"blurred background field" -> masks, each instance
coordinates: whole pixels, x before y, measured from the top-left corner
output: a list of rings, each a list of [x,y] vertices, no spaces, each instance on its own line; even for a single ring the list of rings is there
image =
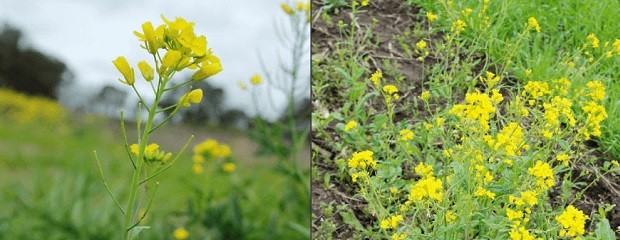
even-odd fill
[[[144,21],[161,22],[160,13],[170,18],[179,16],[196,22],[197,29],[209,39],[208,45],[221,58],[224,69],[221,75],[192,86],[204,90],[203,102],[181,112],[169,123],[154,131],[149,143],[156,143],[166,152],[178,153],[191,134],[195,136],[188,148],[169,170],[155,177],[152,182],[159,182],[153,204],[141,223],[151,227],[140,234],[140,239],[186,239],[178,231],[186,231],[191,239],[310,239],[309,126],[309,27],[300,8],[294,15],[283,12],[279,1],[214,4],[180,1],[173,7],[163,2],[74,2],[52,1],[39,5],[32,1],[0,3],[0,22],[6,22],[0,29],[0,190],[0,239],[119,239],[124,220],[115,203],[106,192],[93,151],[97,151],[105,178],[112,193],[124,207],[133,169],[123,142],[119,112],[124,109],[129,144],[136,142],[137,96],[117,82],[118,73],[111,62],[115,56],[126,54],[132,64],[142,57],[137,39],[132,33]],[[231,148],[231,156],[224,159],[206,159],[202,173],[196,172],[192,158],[194,146],[208,139],[212,139]],[[179,87],[179,91],[170,91],[162,104],[174,104],[186,90]],[[148,198],[142,197],[139,213],[147,211]],[[255,74],[262,76],[262,82],[252,83],[249,78]],[[149,90],[147,83],[136,83],[137,90]],[[174,81],[183,81],[190,76],[181,72]],[[234,163],[234,168],[224,167],[225,162]],[[297,26],[301,31],[293,34]],[[153,189],[145,189],[150,195]]]

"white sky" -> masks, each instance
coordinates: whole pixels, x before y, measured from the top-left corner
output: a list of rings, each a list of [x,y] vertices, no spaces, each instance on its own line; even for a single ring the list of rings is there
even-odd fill
[[[250,94],[237,88],[237,81],[247,81],[253,73],[262,73],[258,59],[258,50],[268,65],[278,66],[277,54],[279,42],[275,32],[275,25],[286,22],[286,15],[280,11],[280,0],[179,0],[171,1],[141,0],[135,1],[113,0],[102,1],[88,0],[48,0],[44,1],[26,0],[0,1],[0,23],[5,22],[22,30],[27,46],[33,47],[64,62],[75,76],[79,90],[74,90],[75,98],[84,97],[78,94],[96,94],[104,84],[120,84],[116,79],[120,76],[111,61],[122,54],[133,64],[148,57],[147,52],[140,48],[133,31],[137,30],[141,32],[141,24],[146,21],[151,21],[156,26],[162,23],[160,13],[171,19],[178,16],[196,22],[195,33],[207,36],[208,45],[222,61],[224,71],[212,79],[208,80],[225,89],[226,107],[234,107],[244,109],[248,114],[253,115],[253,111],[247,108],[251,100]],[[304,66],[303,74],[309,82],[309,66]]]

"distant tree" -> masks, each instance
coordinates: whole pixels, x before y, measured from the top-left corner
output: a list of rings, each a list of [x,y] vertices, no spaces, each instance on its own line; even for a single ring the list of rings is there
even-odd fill
[[[125,91],[112,85],[105,85],[98,94],[91,98],[88,105],[91,111],[102,113],[108,115],[117,115],[119,111],[125,104],[125,100],[127,97],[128,93]]]
[[[249,124],[249,119],[247,115],[241,110],[237,109],[230,109],[226,111],[220,116],[220,121],[221,125],[229,127],[230,126],[235,127],[239,129],[244,129],[248,128]]]
[[[5,24],[4,28],[0,34],[0,86],[35,95],[41,95],[56,99],[55,91],[58,85],[62,83],[63,77],[67,78],[67,69],[65,64],[33,49],[27,48],[22,49],[19,44],[22,37],[22,32],[14,27]],[[64,79],[70,81],[71,79]]]

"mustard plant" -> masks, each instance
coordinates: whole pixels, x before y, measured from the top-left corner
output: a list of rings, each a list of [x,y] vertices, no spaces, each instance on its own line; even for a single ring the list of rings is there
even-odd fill
[[[137,136],[136,143],[130,145],[124,126],[123,112],[121,112],[121,125],[125,147],[133,173],[128,185],[130,189],[125,208],[112,194],[104,178],[104,174],[95,150],[95,155],[100,171],[102,180],[106,189],[118,207],[124,218],[123,231],[123,239],[133,239],[137,237],[139,232],[149,227],[140,225],[150,210],[159,182],[151,183],[154,178],[171,167],[175,161],[179,158],[193,137],[191,136],[182,149],[173,157],[173,153],[162,150],[158,144],[149,142],[151,134],[164,124],[182,108],[201,101],[202,97],[202,89],[188,90],[177,103],[162,109],[158,107],[161,99],[166,92],[194,82],[198,82],[210,77],[222,71],[222,66],[219,59],[208,46],[206,36],[195,34],[194,29],[195,23],[179,17],[169,20],[162,15],[163,24],[155,26],[149,21],[142,24],[142,32],[134,31],[143,49],[150,55],[151,59],[138,62],[137,66],[142,77],[154,95],[154,99],[150,101],[143,97],[143,93],[136,88],[136,74],[133,67],[123,55],[117,58],[112,62],[123,77],[118,80],[131,88],[139,99],[137,113]],[[186,69],[194,71],[190,78],[177,85],[168,84],[175,74]],[[169,108],[174,110],[160,122],[155,121],[156,115],[165,113]],[[140,113],[144,108],[148,113],[144,125]],[[139,209],[144,211],[138,215]]]

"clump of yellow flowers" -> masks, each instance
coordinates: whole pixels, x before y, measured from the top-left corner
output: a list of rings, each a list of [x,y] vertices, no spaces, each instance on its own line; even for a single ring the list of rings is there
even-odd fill
[[[196,34],[194,30],[195,23],[179,17],[170,20],[161,15],[163,23],[156,26],[149,20],[141,25],[141,31],[133,31],[143,49],[150,55],[149,59],[139,61],[135,65],[131,63],[122,55],[111,61],[121,75],[120,82],[129,86],[134,90],[140,101],[138,113],[144,108],[149,112],[144,125],[140,113],[137,120],[138,138],[136,144],[128,145],[123,119],[121,126],[123,130],[125,145],[133,167],[133,174],[130,184],[131,189],[127,204],[124,209],[105,186],[124,216],[124,224],[123,233],[124,239],[134,238],[139,231],[147,227],[139,226],[149,210],[154,194],[151,194],[147,210],[139,217],[134,209],[140,209],[139,193],[146,193],[146,188],[141,190],[141,186],[146,186],[150,180],[169,168],[187,147],[193,136],[187,142],[180,152],[173,159],[173,154],[162,151],[157,143],[149,143],[150,134],[165,123],[183,107],[187,107],[201,102],[203,95],[202,89],[190,89],[181,97],[177,103],[165,108],[174,110],[164,120],[155,124],[155,116],[166,112],[158,108],[164,92],[187,85],[193,82],[198,82],[217,74],[223,70],[220,60],[209,47],[206,36]],[[138,69],[144,81],[155,96],[153,100],[148,102],[142,97],[143,93],[136,88],[137,81],[134,66]],[[192,71],[191,77],[179,84],[173,86],[170,82],[175,74],[185,70]],[[226,150],[221,147],[216,151],[209,151],[211,155],[224,156],[230,155],[230,149]],[[175,238],[182,239],[187,237],[186,231],[175,231]],[[225,171],[233,171],[235,166],[226,165]],[[158,164],[145,164],[146,163],[160,163]]]
[[[232,173],[235,169],[235,165],[231,161],[229,157],[231,156],[231,150],[229,146],[225,144],[221,144],[216,140],[212,139],[208,139],[194,146],[194,152],[193,159],[194,165],[192,171],[196,174],[203,173],[204,169],[204,162],[212,160],[219,160],[220,162],[215,162],[212,164],[220,165],[222,170],[227,173]]]

